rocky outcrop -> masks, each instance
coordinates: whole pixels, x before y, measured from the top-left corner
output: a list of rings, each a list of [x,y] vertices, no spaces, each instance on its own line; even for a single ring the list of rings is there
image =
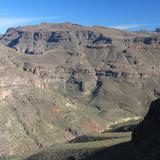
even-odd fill
[[[1,42],[10,47],[27,54],[43,54],[47,50],[53,49],[53,48],[58,46],[65,47],[65,49],[76,49],[78,45],[79,46],[86,46],[87,48],[94,49],[101,49],[106,48],[110,45],[114,45],[119,43],[123,46],[124,50],[125,48],[135,44],[141,45],[144,44],[148,45],[153,44],[159,44],[159,37],[151,34],[151,33],[145,36],[141,33],[136,34],[126,33],[125,32],[116,30],[114,31],[111,29],[107,28],[91,27],[87,27],[68,23],[56,25],[57,24],[44,24],[44,23],[38,26],[33,26],[13,28],[8,29],[6,33],[1,38]],[[117,38],[115,33],[113,32],[117,32],[117,36]]]
[[[131,140],[132,147],[130,153],[131,157],[136,160],[142,160],[140,159],[147,160],[158,160],[160,155],[159,153],[160,147],[160,99],[156,99],[158,100],[154,100],[151,104],[148,112],[143,121],[138,124],[134,129],[132,133],[132,142]]]
[[[10,96],[12,91],[10,90],[3,90],[1,91],[0,92],[0,100],[4,100],[5,99],[9,96]]]
[[[94,44],[95,46],[101,44],[111,44],[112,42],[111,38],[110,38],[106,36],[101,33],[85,30],[68,30],[67,28],[64,30],[60,30],[54,29],[54,24],[52,29],[49,28],[49,27],[43,30],[26,30],[22,28],[17,28],[9,29],[6,34],[1,37],[1,41],[6,45],[17,50],[17,51],[22,52],[26,54],[43,54],[46,50],[50,50],[51,48],[59,46],[63,47],[70,49],[74,49],[76,44],[77,45],[84,45]]]
[[[7,29],[9,30],[0,38],[0,42],[10,47],[15,49],[20,52],[31,55],[38,55],[50,53],[54,50],[58,51],[66,56],[65,54],[67,54],[71,57],[77,56],[76,60],[82,57],[86,57],[93,67],[94,65],[94,69],[99,71],[104,70],[106,75],[115,77],[115,76],[119,75],[131,77],[135,75],[140,78],[148,76],[155,76],[159,77],[159,68],[157,67],[158,63],[153,63],[150,70],[147,69],[143,70],[143,66],[148,65],[149,68],[148,60],[146,60],[146,53],[154,59],[156,58],[156,55],[152,55],[152,51],[159,52],[160,48],[159,49],[160,38],[158,34],[149,32],[141,33],[127,33],[123,31],[115,30],[110,29],[101,27],[87,27],[68,23],[56,25],[57,24],[42,24],[38,26],[30,26]],[[94,58],[98,57],[96,62]],[[117,35],[113,33],[117,31]],[[136,52],[135,54],[132,52]]]
[[[145,116],[143,121],[138,125],[137,126],[134,130],[132,136],[132,141],[136,143],[143,143],[150,140],[151,141],[153,142],[155,139],[157,142],[160,141],[160,136],[159,138],[160,134],[160,99],[156,99],[158,100],[153,101],[150,106],[149,109],[149,110],[146,116]]]
[[[151,36],[153,37],[146,37],[136,38],[135,37],[134,42],[141,44],[151,45],[152,44],[153,45],[160,44],[160,37],[156,36]]]

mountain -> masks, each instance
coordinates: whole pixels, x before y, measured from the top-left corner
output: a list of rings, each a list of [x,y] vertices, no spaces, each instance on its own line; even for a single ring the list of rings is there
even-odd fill
[[[32,151],[37,151],[53,144],[65,142],[75,138],[81,135],[93,132],[101,133],[120,123],[140,120],[148,112],[148,104],[154,99],[160,95],[159,69],[160,57],[160,32],[131,32],[97,26],[89,27],[76,24],[66,23],[61,24],[43,23],[36,26],[26,26],[8,29],[6,33],[0,38],[0,70],[1,74],[0,81],[0,112],[1,116],[0,123],[1,130],[0,136],[2,155],[10,155],[21,154]]]

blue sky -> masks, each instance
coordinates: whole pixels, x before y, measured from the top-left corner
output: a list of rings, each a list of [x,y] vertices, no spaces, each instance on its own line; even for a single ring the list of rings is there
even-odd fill
[[[70,22],[77,23],[85,25],[99,25],[117,28],[124,29],[133,30],[146,29],[151,30],[155,28],[160,26],[160,0],[0,0],[0,33],[4,33],[7,28],[12,27],[23,25],[33,24],[37,24],[43,22]]]

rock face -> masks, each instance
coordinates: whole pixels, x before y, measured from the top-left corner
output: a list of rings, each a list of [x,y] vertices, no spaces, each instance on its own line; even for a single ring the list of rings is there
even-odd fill
[[[151,103],[149,111],[142,122],[135,128],[132,134],[132,141],[134,148],[133,150],[132,148],[132,157],[137,160],[143,159],[144,160],[158,160],[160,155],[159,151],[160,149],[160,99],[157,99]]]
[[[67,23],[65,24],[42,24],[38,26],[30,26],[14,28],[9,29],[1,38],[1,42],[6,45],[10,47],[15,49],[20,52],[31,55],[40,55],[45,54],[42,56],[46,57],[50,56],[55,58],[54,65],[57,59],[61,60],[61,63],[58,63],[60,67],[64,66],[65,70],[70,69],[73,70],[73,65],[81,65],[84,69],[88,69],[87,68],[96,72],[96,76],[109,77],[139,78],[154,77],[160,77],[159,70],[158,62],[157,58],[159,50],[160,36],[158,32],[147,32],[131,33],[123,31],[99,27],[88,27]],[[71,63],[69,68],[69,64],[64,63]]]
[[[155,139],[157,142],[160,141],[160,136],[159,138],[160,132],[160,99],[158,99],[156,100],[151,103],[149,111],[142,122],[138,125],[137,126],[134,130],[132,137],[132,141],[136,143],[142,143],[148,140],[150,140]]]
[[[1,116],[0,125],[2,129],[0,135],[0,141],[3,142],[0,146],[0,150],[7,155],[19,154],[33,150],[38,150],[54,143],[59,143],[67,141],[77,136],[91,132],[103,132],[115,124],[138,119],[144,116],[148,109],[148,103],[159,96],[160,86],[159,80],[160,74],[160,46],[159,42],[160,36],[159,32],[129,32],[97,26],[89,27],[69,23],[61,24],[52,24],[44,23],[37,26],[28,26],[9,29],[0,39],[0,112]],[[19,149],[22,145],[24,150]]]

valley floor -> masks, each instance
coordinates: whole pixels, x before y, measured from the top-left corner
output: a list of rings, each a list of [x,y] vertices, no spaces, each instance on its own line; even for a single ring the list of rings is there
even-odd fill
[[[99,154],[108,148],[108,153],[109,151],[110,150],[112,151],[112,145],[114,150],[114,146],[118,144],[123,146],[124,148],[126,145],[127,144],[122,144],[120,143],[125,143],[131,140],[131,134],[130,132],[126,132],[124,133],[108,133],[100,134],[88,135],[83,137],[76,142],[76,141],[63,144],[55,146],[52,146],[38,153],[32,155],[30,156],[26,156],[29,158],[23,158],[21,159],[28,160],[83,160],[81,159],[86,160],[92,159],[97,160],[99,159],[99,156],[101,160],[107,157],[105,156],[107,155]],[[115,152],[111,152],[107,154],[109,155],[107,156],[114,156],[115,154]],[[83,138],[85,138],[85,142],[83,142]],[[116,150],[116,154],[118,153]],[[121,152],[121,150],[118,151]]]

